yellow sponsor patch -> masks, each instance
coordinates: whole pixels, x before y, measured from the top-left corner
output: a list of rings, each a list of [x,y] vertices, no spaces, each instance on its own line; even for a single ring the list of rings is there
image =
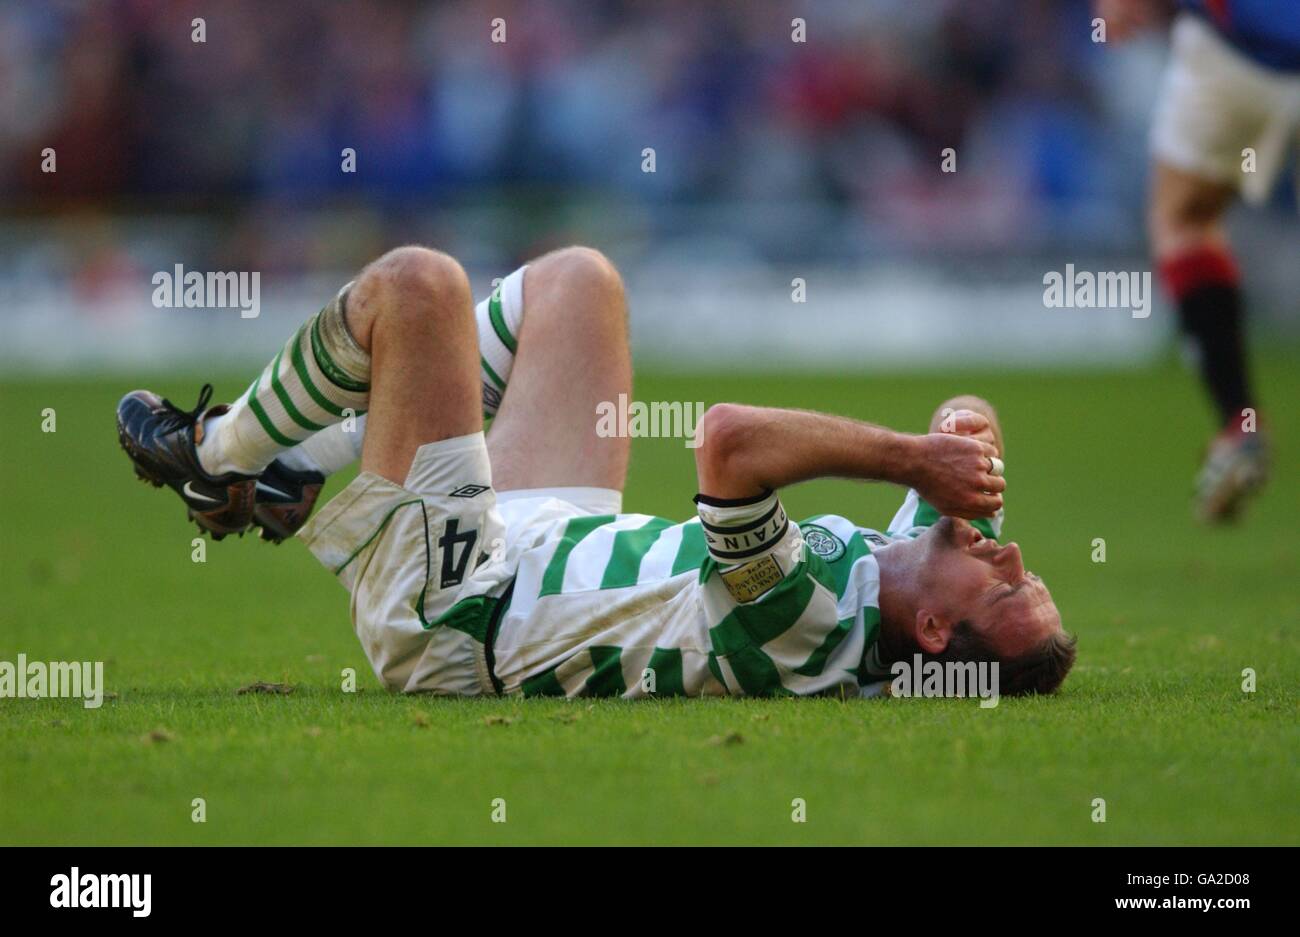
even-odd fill
[[[764,594],[782,581],[784,575],[775,558],[770,554],[720,574],[730,594],[737,602],[744,603],[752,601]]]

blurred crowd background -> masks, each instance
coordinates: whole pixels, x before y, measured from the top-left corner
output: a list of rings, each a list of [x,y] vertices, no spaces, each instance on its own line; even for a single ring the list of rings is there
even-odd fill
[[[1159,32],[1123,47],[1093,43],[1087,0],[766,0],[614,2],[610,0],[450,0],[446,2],[293,0],[0,0],[0,291],[9,301],[68,286],[93,301],[179,262],[196,269],[257,270],[274,279],[353,270],[388,247],[410,240],[433,244],[498,275],[541,249],[574,241],[596,243],[628,269],[776,270],[871,271],[911,265],[919,278],[1014,277],[1068,261],[1147,268],[1142,221],[1147,125],[1166,50]],[[1288,184],[1249,225],[1261,244],[1294,235],[1294,196]],[[1260,260],[1275,291],[1288,284],[1288,261]],[[956,173],[939,172],[947,147],[955,150]],[[41,171],[45,148],[56,152],[57,172]],[[341,171],[344,148],[355,150],[356,172]],[[791,40],[796,16],[805,22],[806,42]],[[204,19],[205,42],[193,42],[195,17]],[[645,148],[654,148],[655,172],[643,172]],[[496,18],[504,21],[505,42],[492,42]]]

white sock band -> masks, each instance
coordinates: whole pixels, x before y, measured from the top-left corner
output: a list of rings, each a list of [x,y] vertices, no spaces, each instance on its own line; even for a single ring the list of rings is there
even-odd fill
[[[526,265],[509,274],[492,293],[490,297],[477,305],[475,311],[479,341],[484,412],[488,415],[494,415],[499,407],[513,365],[524,312],[523,285]]]

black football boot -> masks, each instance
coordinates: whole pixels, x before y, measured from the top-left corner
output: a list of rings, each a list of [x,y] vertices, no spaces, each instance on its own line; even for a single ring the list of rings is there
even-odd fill
[[[277,544],[291,537],[305,524],[313,509],[325,480],[325,476],[317,472],[292,470],[277,460],[272,462],[257,480],[253,523],[259,527],[261,539]]]
[[[137,476],[157,487],[166,485],[174,490],[186,504],[189,518],[218,540],[231,533],[242,533],[252,524],[257,476],[232,473],[213,476],[202,469],[195,447],[202,441],[204,418],[224,413],[229,407],[220,405],[208,409],[213,387],[205,383],[195,409],[186,412],[150,391],[136,390],[123,397],[117,407],[117,426],[120,445],[132,460]]]

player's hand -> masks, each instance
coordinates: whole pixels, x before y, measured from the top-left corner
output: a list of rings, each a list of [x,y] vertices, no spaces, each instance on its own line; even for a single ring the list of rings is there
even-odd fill
[[[936,429],[937,432],[970,437],[997,447],[998,442],[992,424],[985,415],[969,409],[945,409]]]
[[[1105,21],[1106,41],[1124,41],[1157,21],[1158,13],[1152,0],[1094,0],[1094,16]]]
[[[990,458],[997,456],[997,449],[992,443],[970,436],[941,432],[918,437],[918,457],[911,484],[918,494],[943,515],[971,520],[992,517],[1003,505],[1002,493],[1006,486],[1004,478],[988,474],[991,466]]]

